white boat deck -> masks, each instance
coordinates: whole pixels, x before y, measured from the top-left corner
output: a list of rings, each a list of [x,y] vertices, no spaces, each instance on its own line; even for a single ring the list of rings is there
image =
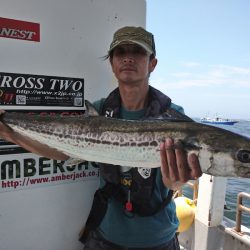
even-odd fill
[[[244,226],[241,227],[241,232],[239,233],[234,230],[235,226],[235,222],[225,217],[224,217],[222,222],[219,226],[213,227],[209,227],[197,221],[192,225],[188,231],[182,233],[178,236],[181,247],[182,250],[199,250],[203,249],[210,250],[250,250],[250,229]]]

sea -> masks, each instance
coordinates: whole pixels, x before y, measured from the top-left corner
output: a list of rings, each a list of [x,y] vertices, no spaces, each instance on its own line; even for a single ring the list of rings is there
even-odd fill
[[[238,193],[243,192],[247,192],[250,196],[250,179],[238,178],[228,178],[227,180],[226,197],[225,203],[224,216],[229,218],[232,220],[236,221],[236,215],[237,197]],[[213,125],[242,135],[247,137],[250,138],[250,119],[248,120],[238,120],[238,122],[233,125]],[[246,226],[246,227],[250,228],[250,214],[243,211],[242,214],[242,225]],[[250,208],[250,199],[243,198],[243,205],[249,208]],[[191,191],[187,189],[183,190],[184,195],[185,195],[191,199],[192,195]],[[196,122],[200,120],[195,118]]]

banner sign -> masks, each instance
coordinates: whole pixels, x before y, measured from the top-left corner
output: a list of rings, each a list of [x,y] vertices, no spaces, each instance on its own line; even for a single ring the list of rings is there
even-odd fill
[[[44,157],[40,157],[36,155],[29,153],[13,155],[7,155],[3,158],[0,157],[0,165],[1,169],[0,176],[0,192],[15,191],[25,189],[62,184],[66,183],[70,183],[78,181],[83,181],[95,179],[99,176],[99,169],[94,167],[90,164],[88,162],[84,162],[76,165],[67,166],[65,162],[61,161],[52,160]]]
[[[26,40],[31,41],[40,42],[40,24],[31,22],[23,21],[0,17],[0,37],[15,39]]]
[[[76,115],[83,115],[84,111],[84,78],[73,78],[54,76],[37,75],[0,72],[0,109],[4,109],[8,112],[24,112],[31,115],[36,114],[43,116],[52,116],[57,115],[61,116]],[[0,192],[11,191],[36,187],[45,186],[92,179],[96,179],[99,174],[99,170],[86,162],[77,165],[69,166],[65,165],[66,163],[45,158],[28,152],[19,146],[8,142],[0,138]]]
[[[38,114],[44,116],[51,116],[58,115],[62,116],[73,115],[82,115],[84,112],[84,78],[71,78],[51,76],[10,73],[4,73],[0,72],[0,108],[10,111],[19,111],[31,114]],[[23,153],[27,151],[18,146],[8,142],[0,138],[0,155]]]
[[[0,104],[2,109],[20,109],[25,110],[44,109],[67,110],[82,110],[84,106],[84,79],[80,78],[70,78],[53,76],[35,75],[26,74],[8,73],[0,72]]]

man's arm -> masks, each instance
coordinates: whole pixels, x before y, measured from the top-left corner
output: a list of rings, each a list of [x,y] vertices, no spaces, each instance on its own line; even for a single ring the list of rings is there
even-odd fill
[[[26,137],[16,132],[6,125],[1,122],[0,123],[0,138],[18,145],[22,147],[28,151],[48,158],[50,159],[61,160],[66,160],[70,157],[63,153],[49,147],[36,141]],[[0,110],[0,114],[4,112],[5,111]]]

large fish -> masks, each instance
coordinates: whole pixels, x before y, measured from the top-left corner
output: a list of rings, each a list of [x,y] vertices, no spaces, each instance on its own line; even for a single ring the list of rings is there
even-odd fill
[[[235,177],[241,177],[250,178],[250,139],[245,137],[223,129],[195,122],[190,119],[152,119],[135,121],[109,118],[98,116],[90,104],[86,102],[88,116],[74,116],[67,117],[30,115],[22,113],[6,113],[0,117],[0,120],[16,131],[30,138],[38,141],[60,151],[73,158],[94,162],[111,163],[109,164],[135,167],[154,168],[160,166],[160,154],[159,152],[160,144],[164,138],[171,137],[182,141],[184,149],[188,152],[192,151],[197,153],[202,170],[202,172],[216,176]]]

